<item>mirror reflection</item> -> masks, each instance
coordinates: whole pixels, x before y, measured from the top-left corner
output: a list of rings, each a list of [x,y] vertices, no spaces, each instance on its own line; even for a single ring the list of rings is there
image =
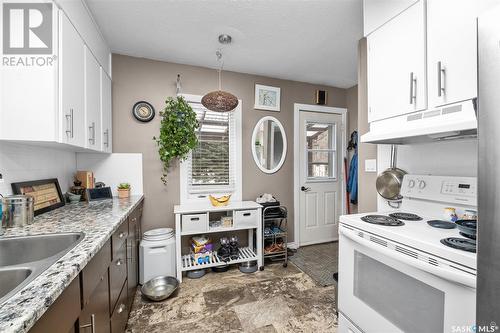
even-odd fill
[[[257,124],[254,130],[253,139],[253,153],[255,162],[263,172],[269,173],[276,172],[280,168],[284,161],[286,153],[286,140],[283,126],[281,124],[275,117],[263,117]]]

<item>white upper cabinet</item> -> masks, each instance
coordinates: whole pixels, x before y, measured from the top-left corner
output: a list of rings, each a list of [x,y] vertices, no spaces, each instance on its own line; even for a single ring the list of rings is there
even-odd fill
[[[476,32],[477,0],[427,0],[427,18],[428,34],[427,38],[428,58],[428,85],[429,107],[436,107],[477,97],[477,36]]]
[[[419,0],[363,0],[364,24],[364,36],[368,35],[396,16]]]
[[[102,137],[101,132],[101,88],[100,77],[101,67],[87,47],[85,49],[85,103],[86,123],[87,133],[86,148],[100,150]]]
[[[109,77],[101,67],[101,102],[102,136],[102,146],[101,150],[104,152],[112,153],[112,83]]]
[[[420,0],[372,33],[367,37],[368,53],[368,121],[371,122],[421,110],[427,108],[426,85],[426,38],[425,15],[425,2]]]
[[[85,44],[65,14],[59,10],[59,59],[60,63],[59,80],[60,115],[61,129],[60,137],[62,142],[81,147],[85,146],[85,100],[83,92],[84,90],[84,75],[85,71],[84,52]]]

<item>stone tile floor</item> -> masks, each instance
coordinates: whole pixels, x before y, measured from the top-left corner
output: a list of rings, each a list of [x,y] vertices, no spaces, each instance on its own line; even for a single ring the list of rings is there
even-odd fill
[[[329,242],[331,243],[326,243],[300,247],[294,255],[289,257],[289,260],[295,264],[300,269],[310,276],[319,286],[329,286],[334,284],[333,273],[338,272],[338,242]]]
[[[286,269],[280,264],[267,265],[264,271],[251,274],[242,274],[236,267],[225,273],[209,273],[200,279],[184,279],[176,296],[163,302],[153,303],[142,298],[139,291],[136,295],[127,328],[127,333],[195,332],[336,332],[336,317],[334,311],[334,286],[322,287],[290,262]]]

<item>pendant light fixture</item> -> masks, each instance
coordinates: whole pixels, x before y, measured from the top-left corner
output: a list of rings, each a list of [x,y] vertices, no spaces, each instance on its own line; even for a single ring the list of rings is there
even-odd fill
[[[201,102],[203,106],[212,111],[219,112],[228,112],[232,111],[236,108],[239,103],[237,97],[230,93],[222,90],[222,86],[221,79],[223,66],[222,51],[217,49],[216,53],[217,61],[219,62],[218,75],[218,90],[210,92],[203,96]],[[227,35],[219,35],[219,42],[222,44],[227,44],[231,43],[231,36]]]

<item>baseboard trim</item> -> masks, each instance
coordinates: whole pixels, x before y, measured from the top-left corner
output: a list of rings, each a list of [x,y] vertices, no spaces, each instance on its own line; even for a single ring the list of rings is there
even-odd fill
[[[299,244],[295,242],[289,242],[288,244],[287,242],[287,247],[291,249],[297,249],[299,248]]]

